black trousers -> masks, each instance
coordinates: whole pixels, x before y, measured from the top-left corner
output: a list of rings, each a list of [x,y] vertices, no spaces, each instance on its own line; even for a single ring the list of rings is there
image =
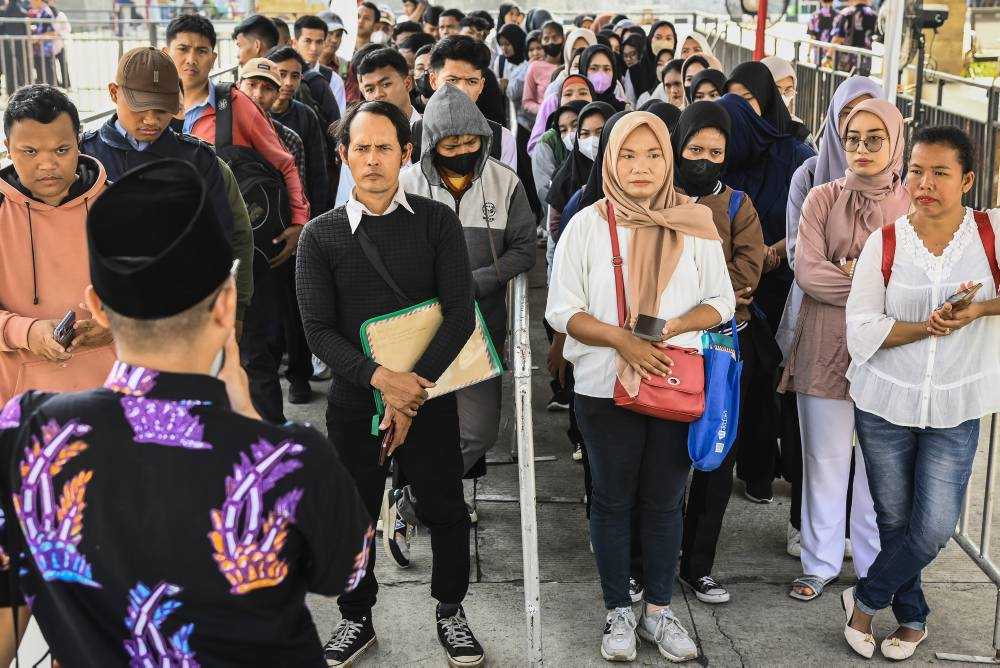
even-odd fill
[[[454,395],[449,395],[426,402],[414,420],[405,444],[393,453],[396,465],[409,483],[417,500],[415,511],[422,524],[430,530],[433,560],[431,594],[437,601],[448,604],[460,604],[468,591],[470,567],[469,545],[470,519],[464,503],[462,483],[463,463],[460,447],[457,407]],[[327,415],[328,437],[354,479],[366,509],[374,519],[379,516],[388,470],[388,459],[381,467],[378,462],[381,439],[371,435],[371,416],[342,416],[336,406],[328,406]],[[340,596],[338,603],[343,617],[353,619],[368,616],[376,603],[378,584],[374,575],[375,547],[370,545],[366,574],[355,590]]]
[[[690,487],[685,514],[680,571],[682,577],[694,580],[711,574],[724,518],[733,487],[733,470],[738,457],[739,438],[718,468],[709,472],[695,470]],[[749,326],[739,333],[741,351],[744,364],[741,380],[741,398],[746,397],[749,390],[749,381],[759,361],[752,339],[753,333]],[[738,431],[742,431],[747,423],[758,417],[748,410],[748,402],[741,401]]]
[[[296,294],[295,279],[295,260],[293,258],[275,270],[280,286],[279,297],[284,327],[284,349],[288,354],[288,366],[285,374],[288,381],[293,383],[298,382],[307,383],[313,375],[312,356],[305,335]]]
[[[769,483],[775,478],[778,456],[778,437],[780,433],[780,424],[777,389],[781,352],[774,340],[775,329],[770,325],[771,313],[765,319],[753,313],[747,329],[752,330],[752,342],[743,353],[745,359],[751,355],[750,346],[754,349],[752,353],[755,358],[753,368],[744,367],[743,375],[744,387],[742,406],[753,419],[741,422],[734,449],[738,449],[737,462],[737,474],[743,480],[749,482],[761,481]]]
[[[801,530],[801,513],[803,468],[801,435],[797,407],[797,395],[793,392],[787,392],[780,395],[781,417],[782,426],[781,433],[781,457],[782,477],[791,484],[790,521],[794,529]],[[850,499],[852,487],[848,486],[848,499]],[[848,531],[850,523],[846,522]]]
[[[278,372],[281,357],[280,342],[283,336],[282,310],[280,293],[283,288],[277,272],[271,271],[254,275],[254,294],[245,314],[243,335],[240,344],[241,362],[247,374],[252,402],[265,421],[280,424],[285,422],[282,395]]]

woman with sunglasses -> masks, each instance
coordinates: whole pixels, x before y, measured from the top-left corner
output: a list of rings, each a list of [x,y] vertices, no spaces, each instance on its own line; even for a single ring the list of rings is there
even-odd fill
[[[908,212],[911,199],[900,179],[905,139],[903,118],[894,105],[883,100],[869,100],[857,105],[848,118],[843,139],[848,165],[846,176],[812,189],[803,206],[796,245],[795,280],[804,293],[779,390],[796,393],[801,433],[803,462],[801,560],[804,575],[794,581],[790,596],[807,602],[820,596],[827,585],[839,577],[844,558],[846,522],[850,522],[855,571],[863,578],[879,550],[875,516],[863,461],[856,459],[850,517],[845,516],[853,455],[854,409],[845,375],[850,361],[845,340],[845,307],[856,261],[869,234]]]

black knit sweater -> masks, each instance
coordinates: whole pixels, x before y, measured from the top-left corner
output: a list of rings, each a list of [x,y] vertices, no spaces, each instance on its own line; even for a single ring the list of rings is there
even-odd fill
[[[331,368],[333,375],[329,396],[330,404],[350,414],[361,414],[375,410],[370,382],[377,365],[362,353],[359,327],[368,319],[401,309],[400,302],[366,258],[355,235],[351,231],[344,205],[309,221],[302,233],[297,251],[296,287],[305,333],[312,352]],[[441,302],[444,322],[413,371],[434,383],[452,362],[470,336],[474,325],[473,286],[466,245],[460,221],[451,208],[429,199],[410,194],[406,197],[415,213],[411,214],[402,207],[385,216],[363,216],[360,225],[370,237],[395,281],[415,304],[437,297]]]

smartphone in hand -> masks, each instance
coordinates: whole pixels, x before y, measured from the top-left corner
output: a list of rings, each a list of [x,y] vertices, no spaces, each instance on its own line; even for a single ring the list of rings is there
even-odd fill
[[[946,299],[946,303],[950,303],[955,310],[959,310],[969,306],[977,293],[983,287],[983,283],[976,283],[958,291],[951,295]]]
[[[68,349],[75,337],[76,333],[74,327],[76,320],[75,312],[71,309],[66,313],[62,319],[53,330],[53,337],[55,341],[61,345],[64,349]]]

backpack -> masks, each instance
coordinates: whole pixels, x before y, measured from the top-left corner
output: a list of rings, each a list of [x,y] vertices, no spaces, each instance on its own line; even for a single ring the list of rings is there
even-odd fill
[[[1000,292],[1000,266],[997,259],[995,235],[988,214],[984,211],[975,210],[973,214],[980,239],[983,245],[989,266],[993,277],[995,288]],[[888,286],[891,277],[896,247],[896,237],[895,222],[885,224],[882,229],[882,260],[881,269],[885,285]]]
[[[502,148],[502,126],[494,122],[487,119],[493,134],[489,157],[501,162]],[[413,145],[413,149],[411,161],[414,163],[419,163],[422,156],[421,148],[422,146],[422,119],[416,122],[412,128],[412,135],[411,140]]]
[[[233,123],[231,94],[234,84],[226,83],[216,85],[217,102],[216,117],[216,154],[228,164],[233,173],[248,211],[253,234],[254,248],[253,271],[255,277],[265,274],[270,269],[269,262],[282,248],[272,242],[289,226],[291,219],[291,206],[283,174],[252,148],[233,145],[232,140]]]
[[[314,70],[310,70],[302,74],[302,82],[307,88],[316,107],[314,109],[324,126],[324,132],[331,124],[340,120],[340,113],[329,87],[330,79],[326,78],[322,73]]]
[[[730,223],[732,223],[740,208],[743,202],[745,195],[743,191],[733,189],[729,203],[728,210],[728,216]]]

